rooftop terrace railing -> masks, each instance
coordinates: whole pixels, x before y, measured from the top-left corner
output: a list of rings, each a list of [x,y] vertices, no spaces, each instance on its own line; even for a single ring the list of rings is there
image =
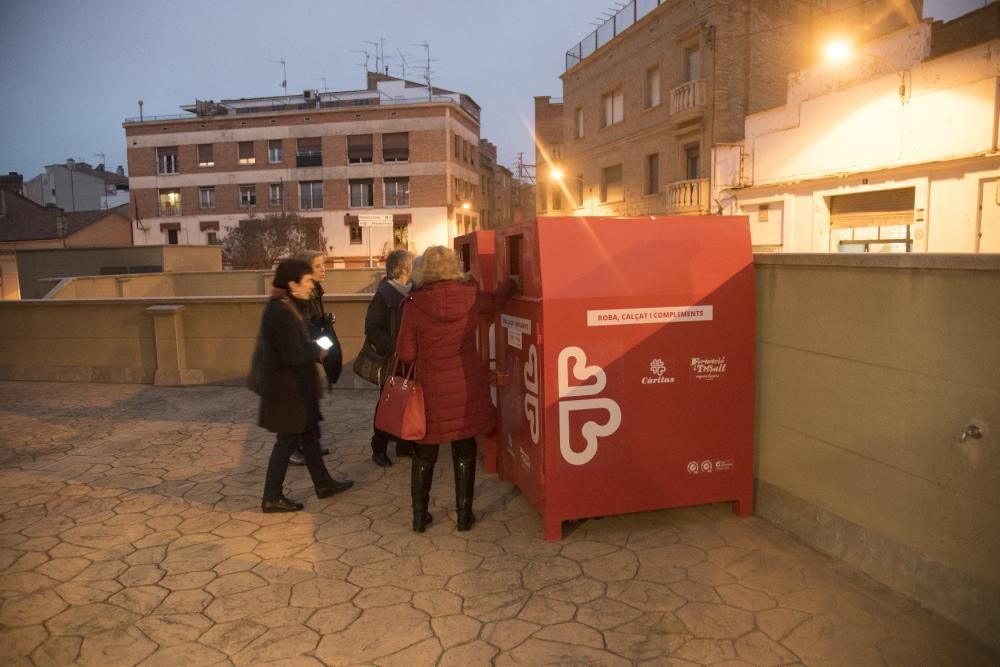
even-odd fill
[[[667,0],[632,0],[610,17],[595,30],[566,52],[565,70],[567,71],[604,46],[621,33]]]

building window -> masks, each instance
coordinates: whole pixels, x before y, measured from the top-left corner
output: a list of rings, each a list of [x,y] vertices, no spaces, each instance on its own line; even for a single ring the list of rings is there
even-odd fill
[[[245,185],[239,187],[240,207],[252,207],[256,206],[256,185]]]
[[[283,149],[282,140],[269,140],[268,145],[268,159],[269,163],[279,163],[283,161]]]
[[[348,162],[352,164],[358,164],[371,163],[373,160],[373,153],[372,134],[365,135],[352,135],[348,137]]]
[[[600,195],[600,202],[604,203],[620,201],[624,199],[623,177],[622,164],[618,164],[602,169],[602,175]]]
[[[551,208],[554,212],[562,209],[562,193],[561,186],[559,183],[555,183],[552,192],[552,204]]]
[[[170,229],[166,231],[167,235],[167,243],[171,245],[179,245],[179,230],[174,229]]]
[[[385,207],[404,207],[409,206],[409,178],[387,178],[384,180],[385,192]]]
[[[214,166],[213,148],[213,144],[199,144],[197,148],[198,162],[199,167],[210,167]]]
[[[383,162],[389,163],[402,162],[407,162],[409,158],[408,137],[408,133],[405,132],[384,134],[382,138],[383,146]]]
[[[160,216],[177,216],[181,215],[181,197],[179,189],[164,189],[158,191],[159,209]]]
[[[575,111],[575,136],[578,140],[584,138],[584,113],[582,107],[577,107]]]
[[[455,159],[461,159],[461,144],[462,140],[457,133],[453,133],[453,150]]]
[[[615,124],[623,120],[624,105],[623,88],[620,87],[602,96],[603,108],[603,122],[605,127]]]
[[[645,157],[645,194],[650,195],[658,194],[660,192],[659,179],[659,165],[658,154],[650,154]]]
[[[373,179],[351,179],[349,182],[349,206],[352,208],[364,208],[373,206]]]
[[[700,49],[696,46],[685,49],[685,70],[686,82],[695,81],[701,78],[700,73]]]
[[[297,140],[296,167],[303,167],[322,166],[321,140],[318,136],[311,138],[301,138]]]
[[[306,210],[309,209],[323,209],[323,185],[322,181],[312,181],[310,182],[304,182],[300,183],[299,191],[300,197],[300,209]]]
[[[536,186],[539,209],[542,213],[548,211],[548,194],[547,187],[545,182],[539,181]]]
[[[252,141],[238,142],[238,163],[241,165],[251,165],[255,164],[254,145]]]
[[[157,174],[164,175],[175,174],[179,173],[179,169],[177,151],[177,147],[164,147],[162,148],[157,148]]]
[[[281,207],[283,204],[283,184],[279,183],[269,184],[269,206],[277,208]]]
[[[685,167],[686,179],[691,180],[700,178],[700,147],[698,143],[692,143],[684,146],[685,160]]]
[[[219,245],[220,241],[218,237],[218,233],[215,231],[208,231],[206,234],[207,245]]]
[[[765,203],[758,206],[757,217],[757,222],[768,222],[770,209],[769,204]]]
[[[660,71],[658,67],[654,67],[646,70],[645,87],[645,107],[647,109],[659,106],[661,102]]]
[[[578,208],[583,207],[584,203],[584,177],[582,173],[577,175],[575,180],[576,192],[576,199],[575,206]]]
[[[215,209],[215,192],[214,187],[204,187],[199,189],[199,209]]]
[[[363,243],[363,236],[362,229],[358,223],[354,222],[349,227],[349,241],[351,245],[359,245]]]

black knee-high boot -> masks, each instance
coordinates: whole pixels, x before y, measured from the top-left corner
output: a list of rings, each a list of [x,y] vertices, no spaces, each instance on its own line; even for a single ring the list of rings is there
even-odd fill
[[[457,525],[459,531],[468,531],[476,520],[472,510],[474,491],[476,467],[476,442],[474,438],[454,442],[452,448],[456,495]]]
[[[411,495],[413,514],[413,520],[412,527],[414,532],[424,532],[427,526],[432,520],[432,516],[428,511],[429,497],[438,450],[437,445],[423,445],[413,444],[413,461],[411,467]]]

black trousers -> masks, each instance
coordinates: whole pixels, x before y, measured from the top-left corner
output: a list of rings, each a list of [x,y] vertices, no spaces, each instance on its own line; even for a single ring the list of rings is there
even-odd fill
[[[317,422],[305,433],[291,434],[278,434],[272,450],[266,474],[263,496],[263,501],[273,501],[283,496],[283,485],[287,471],[290,454],[300,447],[306,459],[306,466],[314,486],[318,488],[331,484],[332,480],[320,454],[319,435],[319,427]]]

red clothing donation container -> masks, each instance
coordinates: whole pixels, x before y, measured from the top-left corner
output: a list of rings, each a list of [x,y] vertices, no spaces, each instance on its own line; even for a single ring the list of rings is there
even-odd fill
[[[497,285],[495,254],[495,239],[493,231],[478,231],[456,237],[453,242],[455,251],[463,271],[471,274],[479,284],[481,290],[488,291],[495,290]],[[495,368],[495,349],[494,345],[497,317],[495,313],[483,313],[478,324],[477,344],[484,367],[491,371]],[[497,473],[498,459],[497,433],[494,432],[478,438],[480,452],[484,463],[484,472]],[[495,407],[497,404],[497,396],[495,387],[491,387],[491,396]]]
[[[515,482],[543,516],[545,540],[561,540],[561,523],[566,520],[733,500],[737,514],[747,517],[752,511],[755,326],[755,288],[749,230],[745,217],[545,218],[497,230],[498,279],[521,273],[525,287],[503,309],[497,334],[501,477]]]

